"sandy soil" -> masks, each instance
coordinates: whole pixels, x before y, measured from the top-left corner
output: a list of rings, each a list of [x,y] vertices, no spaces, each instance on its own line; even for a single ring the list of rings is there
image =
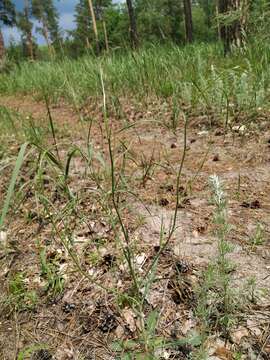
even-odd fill
[[[147,297],[146,316],[152,309],[158,309],[160,316],[157,333],[165,338],[180,338],[200,328],[195,315],[197,289],[201,281],[201,273],[217,258],[218,247],[213,220],[214,207],[211,201],[209,176],[217,174],[223,182],[228,203],[228,219],[232,229],[227,238],[233,249],[228,256],[234,266],[231,275],[231,286],[243,299],[248,283],[256,284],[254,292],[255,301],[247,304],[235,315],[236,321],[227,340],[217,330],[206,344],[212,359],[236,359],[236,352],[243,354],[239,359],[270,359],[270,221],[270,125],[266,114],[262,114],[257,123],[247,125],[239,130],[233,125],[226,135],[223,128],[217,125],[210,127],[206,117],[188,110],[187,151],[180,185],[181,203],[177,216],[176,229],[166,251],[162,254],[157,272],[158,278]],[[82,266],[104,286],[116,291],[109,292],[101,289],[79,274],[49,222],[35,215],[40,210],[30,192],[21,203],[16,214],[11,213],[6,231],[8,252],[3,245],[0,254],[0,285],[3,290],[0,298],[3,304],[0,316],[0,358],[4,360],[16,359],[21,350],[37,345],[41,348],[29,352],[33,359],[97,359],[116,359],[110,346],[114,340],[134,338],[139,325],[137,317],[120,294],[129,293],[130,279],[119,248],[101,205],[96,185],[90,177],[85,176],[85,160],[76,156],[71,163],[69,185],[73,192],[81,194],[78,207],[83,215],[83,222],[71,213],[69,226],[74,238],[74,248],[79,255]],[[122,104],[123,118],[119,119],[113,114],[109,117],[113,133],[113,145],[118,171],[125,154],[125,173],[128,192],[123,200],[123,217],[136,250],[135,263],[142,275],[158,250],[161,226],[165,229],[165,238],[168,233],[174,212],[176,193],[176,175],[183,153],[184,139],[182,118],[175,132],[169,128],[170,106],[157,101],[146,104],[135,104],[123,98]],[[89,119],[93,119],[90,138],[94,152],[99,153],[108,162],[108,148],[100,105],[90,101],[79,112],[87,121],[79,120],[78,114],[62,102],[50,109],[57,129],[60,157],[64,158],[71,145],[85,148]],[[37,292],[39,299],[34,310],[12,311],[5,301],[9,292],[9,280],[18,272],[23,273],[26,287]],[[40,245],[46,246],[47,258],[58,264],[65,280],[63,293],[52,298],[43,291],[45,286],[40,267]],[[16,98],[1,98],[0,104],[20,113],[26,120],[30,116],[43,126],[47,121],[46,106],[29,97]],[[54,206],[62,211],[66,203],[57,193],[55,185],[49,181],[46,192],[54,199]],[[191,350],[188,346],[179,346],[177,350],[171,350],[162,358],[187,359]],[[109,178],[104,175],[108,169],[97,159],[93,163],[102,178],[102,189],[109,189]],[[1,199],[3,199],[10,171],[6,168],[0,178]],[[31,166],[26,164],[21,172],[25,182],[31,180]],[[251,243],[260,225],[262,242],[256,244]],[[182,275],[180,283],[178,277],[179,269]]]

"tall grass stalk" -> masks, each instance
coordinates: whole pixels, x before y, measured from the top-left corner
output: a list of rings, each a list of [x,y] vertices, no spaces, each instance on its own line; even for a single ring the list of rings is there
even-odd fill
[[[1,230],[4,224],[5,219],[9,209],[12,197],[13,196],[17,178],[18,178],[19,172],[22,165],[27,147],[28,143],[26,143],[21,146],[15,165],[11,178],[7,193],[6,198],[4,202],[0,219],[0,230]]]

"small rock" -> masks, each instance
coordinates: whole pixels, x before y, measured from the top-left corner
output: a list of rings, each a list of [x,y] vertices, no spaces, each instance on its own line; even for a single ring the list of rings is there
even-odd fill
[[[171,149],[173,149],[177,148],[177,144],[176,143],[172,143],[171,145]]]

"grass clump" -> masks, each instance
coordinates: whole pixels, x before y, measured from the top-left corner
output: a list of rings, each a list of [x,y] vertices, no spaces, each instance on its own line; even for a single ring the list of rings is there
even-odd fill
[[[100,59],[88,56],[75,60],[65,59],[58,62],[38,62],[34,64],[24,63],[9,74],[1,76],[0,93],[5,94],[23,93],[36,95],[40,99],[46,94],[51,96],[54,102],[63,97],[77,109],[90,97],[94,99],[102,96],[102,89],[100,85],[99,67],[102,66],[104,74],[104,85],[109,94],[108,101],[113,105],[121,103],[120,99],[127,96],[131,96],[143,101],[150,97],[156,97],[164,99],[171,98],[176,99],[180,102],[200,108],[206,113],[212,110],[218,111],[225,122],[235,117],[243,111],[254,112],[260,107],[265,109],[269,104],[269,89],[270,75],[268,67],[270,51],[267,45],[262,49],[248,48],[244,55],[236,52],[231,57],[223,58],[221,46],[208,44],[196,44],[182,48],[172,45],[166,47],[158,46],[139,50],[137,54],[129,53],[120,55],[114,54]],[[172,125],[175,128],[178,109],[174,107]],[[262,50],[264,57],[259,56]]]
[[[26,278],[24,273],[15,273],[9,282],[8,291],[8,296],[6,300],[6,305],[12,308],[12,310],[18,311],[29,310],[33,309],[37,303],[37,295],[35,291],[31,291],[27,290],[26,283]]]

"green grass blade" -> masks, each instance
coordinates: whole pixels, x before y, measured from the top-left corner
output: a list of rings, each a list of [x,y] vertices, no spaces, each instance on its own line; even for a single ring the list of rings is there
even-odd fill
[[[2,211],[0,221],[0,230],[1,230],[5,220],[10,204],[12,196],[13,195],[16,182],[19,172],[23,162],[25,153],[28,143],[24,143],[21,147],[15,165],[12,175],[7,194]]]

